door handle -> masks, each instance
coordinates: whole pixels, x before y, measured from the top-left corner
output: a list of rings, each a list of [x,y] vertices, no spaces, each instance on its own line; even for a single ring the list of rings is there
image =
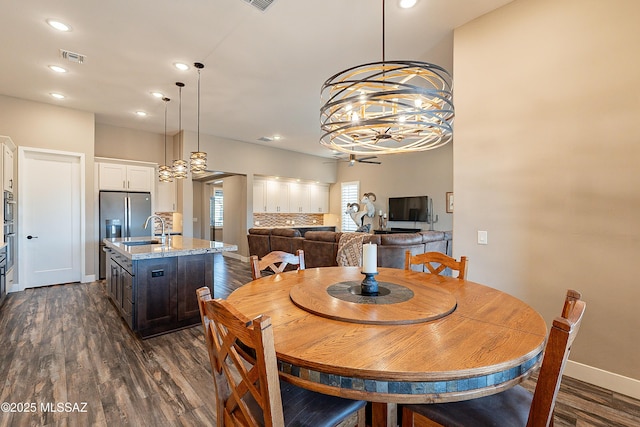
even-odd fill
[[[30,239],[38,238],[38,236],[35,236],[29,235],[28,234],[27,239],[32,240]]]

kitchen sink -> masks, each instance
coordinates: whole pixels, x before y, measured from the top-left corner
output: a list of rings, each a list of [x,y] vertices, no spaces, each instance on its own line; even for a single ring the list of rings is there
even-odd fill
[[[161,243],[160,240],[146,240],[142,241],[128,241],[122,242],[123,245],[128,246],[135,246],[148,245],[157,244]]]

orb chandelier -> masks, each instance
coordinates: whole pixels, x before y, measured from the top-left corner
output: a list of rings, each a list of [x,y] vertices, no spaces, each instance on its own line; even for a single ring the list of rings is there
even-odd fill
[[[452,99],[452,77],[444,68],[427,62],[403,60],[385,61],[384,44],[385,0],[382,0],[382,61],[369,63],[350,68],[333,75],[322,85],[320,117],[322,134],[320,143],[333,150],[355,155],[400,153],[430,150],[443,146],[452,140],[454,111]]]
[[[173,161],[172,168],[172,173],[174,178],[179,179],[183,179],[187,178],[188,166],[187,162],[179,158]],[[180,156],[182,152],[182,143],[183,137],[181,120],[182,114],[182,88],[186,85],[181,82],[176,82],[176,84],[179,88],[179,149]]]
[[[200,151],[200,81],[200,77],[201,71],[204,67],[204,64],[197,62],[193,64],[198,71],[197,103],[197,151],[191,152],[190,159],[190,166],[192,174],[200,174],[206,172],[207,164],[207,154]]]
[[[166,165],[167,145],[167,105],[170,100],[167,96],[162,98],[165,104],[164,121],[164,158],[163,160],[165,164],[159,167],[159,182],[173,182],[173,177],[172,168]]]

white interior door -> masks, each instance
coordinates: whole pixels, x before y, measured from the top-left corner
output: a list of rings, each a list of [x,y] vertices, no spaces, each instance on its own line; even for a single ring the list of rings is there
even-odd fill
[[[18,208],[19,222],[18,226],[20,279],[20,284],[23,288],[82,281],[81,259],[81,157],[72,153],[65,153],[22,149],[20,171]]]

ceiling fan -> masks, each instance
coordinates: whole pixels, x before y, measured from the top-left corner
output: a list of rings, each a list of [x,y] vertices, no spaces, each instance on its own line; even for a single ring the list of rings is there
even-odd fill
[[[356,162],[361,163],[376,164],[380,164],[382,163],[378,161],[374,161],[372,160],[377,158],[377,156],[370,156],[362,157],[358,158],[355,154],[350,154],[348,159],[338,159],[339,162],[348,162],[350,167],[354,165]]]

